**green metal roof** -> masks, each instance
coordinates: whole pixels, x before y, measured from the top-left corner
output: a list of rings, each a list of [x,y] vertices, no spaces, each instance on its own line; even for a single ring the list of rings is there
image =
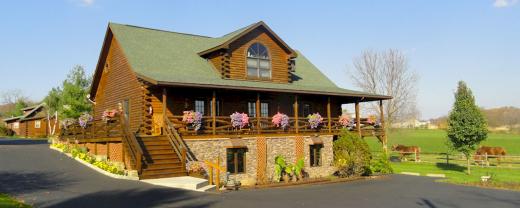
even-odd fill
[[[114,23],[110,23],[109,27],[122,49],[131,67],[137,75],[145,79],[152,80],[161,85],[183,85],[203,87],[240,88],[256,90],[273,91],[281,91],[349,96],[368,97],[383,99],[390,99],[391,97],[372,94],[339,88],[298,51],[295,60],[295,72],[293,72],[295,78],[292,83],[275,83],[263,81],[256,81],[223,79],[210,62],[197,53],[215,47],[235,37],[256,24],[251,25],[217,38],[166,31]]]

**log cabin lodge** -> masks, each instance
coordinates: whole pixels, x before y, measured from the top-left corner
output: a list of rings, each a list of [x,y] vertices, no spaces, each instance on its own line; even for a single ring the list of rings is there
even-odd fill
[[[383,125],[374,127],[360,117],[359,104],[365,102],[378,102],[382,112],[382,102],[392,97],[339,88],[299,52],[289,46],[263,22],[261,21],[216,38],[113,23],[109,23],[93,79],[89,98],[95,103],[93,110],[94,121],[86,128],[72,126],[62,131],[61,140],[74,140],[94,154],[104,155],[110,160],[123,162],[126,168],[137,172],[140,178],[157,178],[187,175],[186,164],[192,161],[220,161],[220,165],[236,179],[260,182],[272,180],[274,169],[274,158],[278,155],[283,155],[289,163],[304,158],[305,170],[310,177],[328,176],[334,172],[332,143],[342,127],[338,122],[342,109],[342,104],[354,104],[356,111],[352,131],[363,136],[377,136],[384,146],[386,141]],[[196,130],[183,120],[184,111],[199,112],[202,116],[200,128]],[[249,123],[241,128],[233,125],[230,115],[237,112],[249,115]],[[283,129],[272,124],[272,118],[278,111],[289,116],[289,125]],[[104,110],[120,109],[121,118],[108,122],[101,122]],[[318,128],[310,128],[307,116],[314,113],[322,115],[323,121]]]

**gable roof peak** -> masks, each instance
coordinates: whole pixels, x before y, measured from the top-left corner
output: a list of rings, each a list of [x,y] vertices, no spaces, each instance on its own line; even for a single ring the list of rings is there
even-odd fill
[[[269,33],[284,47],[289,51],[292,57],[297,57],[297,52],[290,47],[275,33],[272,30],[264,21],[257,22],[229,33],[216,39],[219,39],[214,46],[207,49],[198,53],[201,57],[215,51],[222,49],[229,48],[230,43],[234,42],[236,40],[252,31],[260,27],[264,27],[267,31]]]

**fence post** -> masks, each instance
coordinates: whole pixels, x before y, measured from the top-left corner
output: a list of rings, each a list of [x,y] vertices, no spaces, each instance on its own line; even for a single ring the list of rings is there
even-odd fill
[[[220,155],[217,159],[217,167],[216,178],[217,176],[216,181],[216,190],[219,191],[220,189]]]
[[[488,155],[486,151],[485,156],[485,162],[487,167],[489,167]]]
[[[213,185],[213,167],[211,165],[207,165],[210,167],[209,172],[210,172],[209,175],[209,181],[210,185]]]
[[[181,162],[183,170],[187,171],[186,170],[186,153],[187,153],[185,148],[182,148],[181,153],[181,158],[182,156],[181,160],[182,160]]]
[[[446,163],[449,167],[449,153],[446,153]]]

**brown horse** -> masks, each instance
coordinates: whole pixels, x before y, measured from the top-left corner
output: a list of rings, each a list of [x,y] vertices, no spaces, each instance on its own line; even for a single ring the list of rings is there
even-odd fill
[[[499,165],[500,163],[500,159],[504,157],[507,154],[505,149],[502,147],[498,147],[480,146],[482,147],[478,148],[475,154],[474,158],[478,164],[478,162],[483,162],[484,159],[487,154],[487,158],[496,158]]]
[[[400,159],[406,159],[405,156],[410,155],[416,154],[416,158],[415,159],[416,161],[420,161],[420,157],[419,156],[421,151],[420,147],[415,146],[411,146],[399,145],[394,144],[392,147],[392,151],[396,151],[399,152],[400,156]]]

